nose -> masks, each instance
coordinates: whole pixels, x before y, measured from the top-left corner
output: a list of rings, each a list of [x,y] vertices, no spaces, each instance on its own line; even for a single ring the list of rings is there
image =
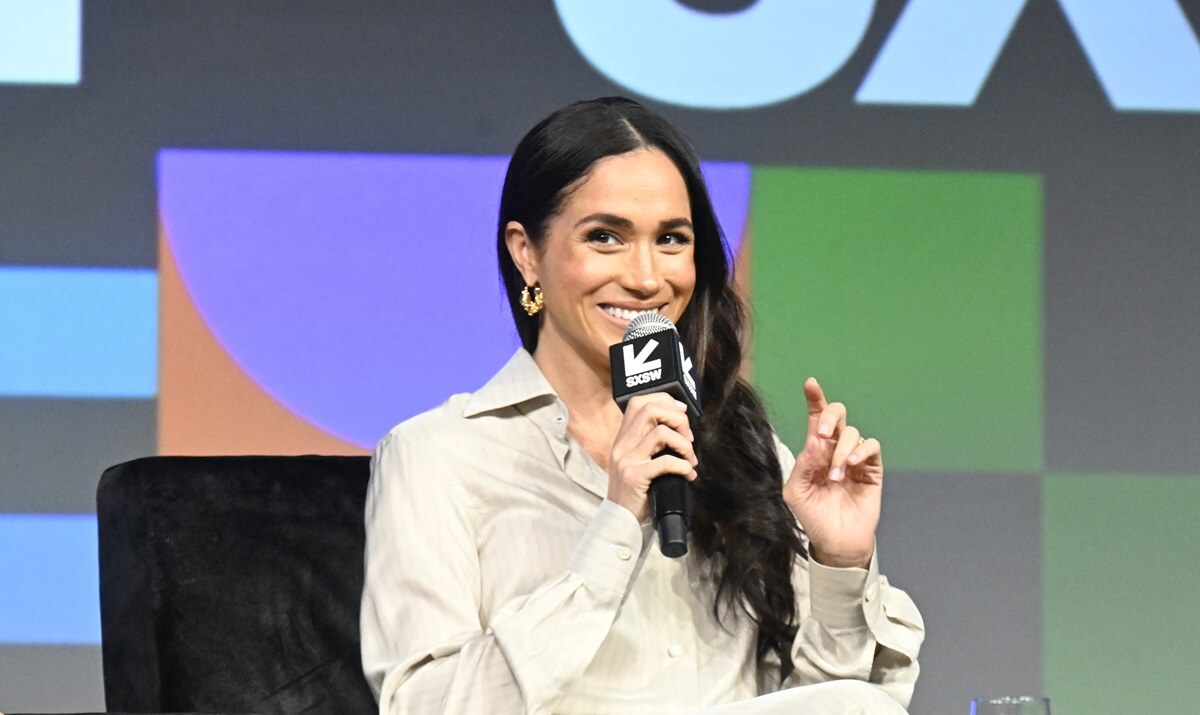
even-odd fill
[[[639,242],[630,252],[623,282],[625,288],[637,294],[648,295],[656,293],[660,290],[662,283],[661,267],[654,246]]]

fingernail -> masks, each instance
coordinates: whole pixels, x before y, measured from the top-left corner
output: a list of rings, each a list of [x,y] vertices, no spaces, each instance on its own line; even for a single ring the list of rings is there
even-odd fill
[[[696,470],[692,470],[691,475],[691,477],[693,480],[698,478],[698,474]]]
[[[681,401],[677,400],[676,399],[675,403],[678,408],[685,411],[687,410],[687,404]]]
[[[832,424],[828,422],[824,422],[819,425],[818,433],[823,437],[827,437],[831,436],[832,432]]]
[[[830,469],[828,477],[829,481],[832,481],[836,482],[841,480],[843,476],[843,467],[834,467]]]
[[[688,439],[694,443],[695,439],[693,431],[689,429],[687,433]]]
[[[852,464],[857,464],[861,459],[861,454],[855,453],[848,458],[848,462]]]

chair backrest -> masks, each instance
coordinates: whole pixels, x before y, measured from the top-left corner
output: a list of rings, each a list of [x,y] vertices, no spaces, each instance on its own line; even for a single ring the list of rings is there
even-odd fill
[[[136,712],[192,711],[272,713],[374,713],[377,708],[360,668],[358,616],[363,577],[363,510],[369,471],[368,457],[156,457],[134,460],[105,470],[97,490],[103,659],[106,705],[109,711]]]

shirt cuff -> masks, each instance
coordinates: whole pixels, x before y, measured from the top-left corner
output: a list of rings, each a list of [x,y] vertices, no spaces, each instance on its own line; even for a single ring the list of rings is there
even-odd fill
[[[867,569],[854,567],[840,568],[825,566],[813,559],[809,558],[810,598],[811,615],[824,626],[831,628],[860,628],[868,625],[863,606],[872,593],[878,594],[879,580],[875,554],[873,554]]]
[[[606,589],[622,594],[626,591],[642,549],[643,535],[641,526],[629,510],[611,501],[604,499],[568,562],[568,569],[586,580]]]

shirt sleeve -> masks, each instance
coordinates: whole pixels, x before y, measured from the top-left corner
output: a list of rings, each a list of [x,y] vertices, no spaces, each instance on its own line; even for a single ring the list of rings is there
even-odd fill
[[[910,703],[919,670],[918,655],[924,636],[924,622],[916,606],[905,592],[892,586],[878,571],[877,554],[873,554],[867,568],[832,568],[813,561],[797,558],[792,577],[800,625],[791,652],[795,671],[781,684],[784,688],[839,679],[854,679],[873,683],[905,707]],[[782,471],[786,478],[796,460],[788,448],[776,439]]]
[[[569,683],[583,673],[609,632],[632,578],[642,544],[642,530],[631,512],[611,502],[603,502],[561,573],[530,594],[503,605],[485,624],[481,612],[480,568],[469,499],[458,486],[444,453],[412,445],[394,431],[375,450],[365,518],[367,539],[361,623],[364,674],[379,699],[381,715],[408,713],[538,713],[551,711]]]

